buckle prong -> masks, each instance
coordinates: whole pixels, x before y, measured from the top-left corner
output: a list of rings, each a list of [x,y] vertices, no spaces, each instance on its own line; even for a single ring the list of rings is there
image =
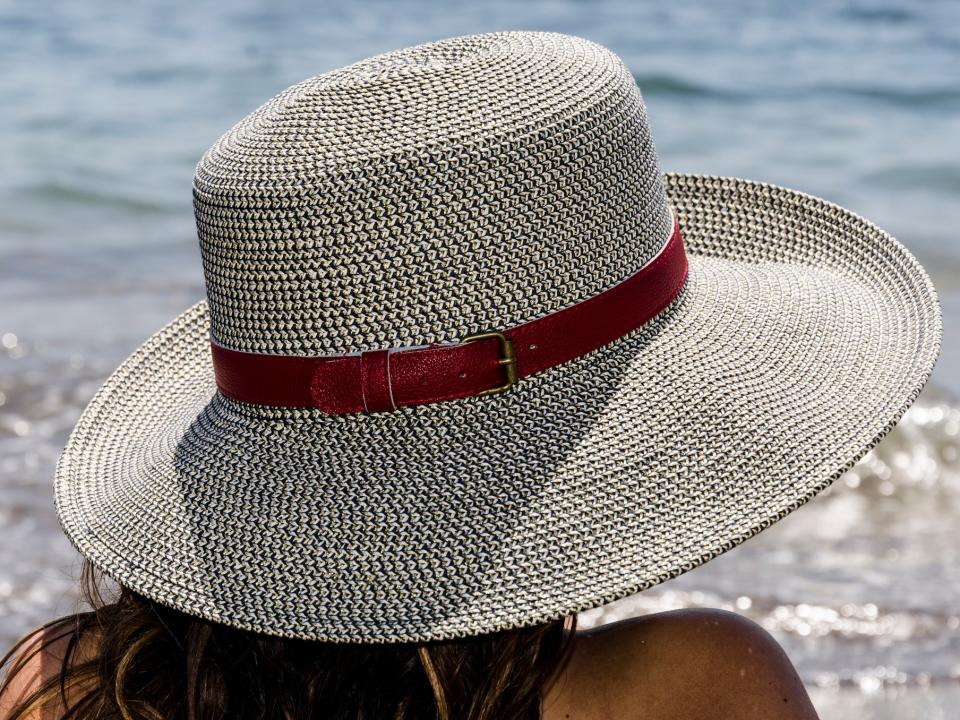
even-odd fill
[[[506,376],[506,382],[502,385],[479,392],[474,396],[482,396],[501,393],[514,385],[517,379],[516,364],[516,359],[513,342],[501,331],[489,331],[468,336],[462,339],[461,344],[489,338],[498,338],[501,348],[501,357],[498,363],[505,368]]]

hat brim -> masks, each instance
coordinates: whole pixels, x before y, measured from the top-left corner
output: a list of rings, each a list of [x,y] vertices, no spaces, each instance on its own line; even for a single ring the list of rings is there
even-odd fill
[[[922,390],[940,351],[941,312],[933,284],[918,262],[901,244],[871,223],[833,204],[796,191],[739,179],[667,174],[668,197],[677,211],[689,262],[688,280],[677,299],[654,320],[597,351],[524,379],[506,393],[364,415],[328,416],[317,410],[267,408],[234,402],[217,394],[210,361],[207,304],[198,303],[154,335],[113,373],[83,413],[56,468],[55,498],[61,525],[76,548],[117,581],[161,603],[227,625],[281,636],[334,641],[394,642],[452,638],[542,622],[621,598],[691,569],[759,532],[823,490],[884,437]]]

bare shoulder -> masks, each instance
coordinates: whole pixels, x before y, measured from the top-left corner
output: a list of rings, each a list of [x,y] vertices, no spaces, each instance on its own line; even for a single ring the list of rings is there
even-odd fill
[[[6,674],[11,675],[9,681],[0,686],[0,720],[5,720],[12,715],[14,709],[50,680],[58,677],[63,666],[73,629],[67,624],[37,628],[32,632],[9,662],[5,670]],[[47,704],[40,710],[25,716],[23,720],[55,720],[61,717],[64,709],[58,695],[56,700]],[[93,641],[85,638],[74,653],[73,663],[91,658]]]
[[[709,718],[713,720],[817,720],[817,716],[797,672],[778,643],[760,625],[732,612],[708,609],[688,609],[643,616],[579,633],[569,669],[547,696],[544,709],[544,720],[613,720],[641,718],[668,720]]]

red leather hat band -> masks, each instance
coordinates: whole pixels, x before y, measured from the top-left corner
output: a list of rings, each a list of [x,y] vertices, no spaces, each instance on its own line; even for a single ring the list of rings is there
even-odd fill
[[[242,402],[273,406],[318,408],[330,414],[385,411],[403,407],[505,391],[519,379],[586,354],[645,324],[673,301],[686,281],[688,265],[679,228],[675,219],[673,233],[659,254],[632,276],[597,295],[553,313],[507,329],[474,335],[455,343],[436,343],[415,347],[382,349],[327,356],[294,356],[237,351],[210,341],[216,384],[223,395]]]

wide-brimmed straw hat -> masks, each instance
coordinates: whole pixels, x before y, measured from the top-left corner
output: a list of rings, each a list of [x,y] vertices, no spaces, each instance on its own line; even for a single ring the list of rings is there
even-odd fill
[[[193,195],[208,296],[148,339],[112,374],[81,416],[58,464],[55,489],[59,520],[75,547],[115,580],[163,604],[238,628],[306,639],[383,642],[452,638],[544,622],[623,597],[689,570],[761,531],[823,490],[886,435],[921,391],[940,351],[941,311],[931,280],[909,250],[876,225],[834,204],[793,190],[741,179],[661,173],[644,102],[630,71],[612,51],[580,37],[544,32],[496,32],[451,38],[382,54],[292,85],[240,121],[214,144],[197,166]]]

